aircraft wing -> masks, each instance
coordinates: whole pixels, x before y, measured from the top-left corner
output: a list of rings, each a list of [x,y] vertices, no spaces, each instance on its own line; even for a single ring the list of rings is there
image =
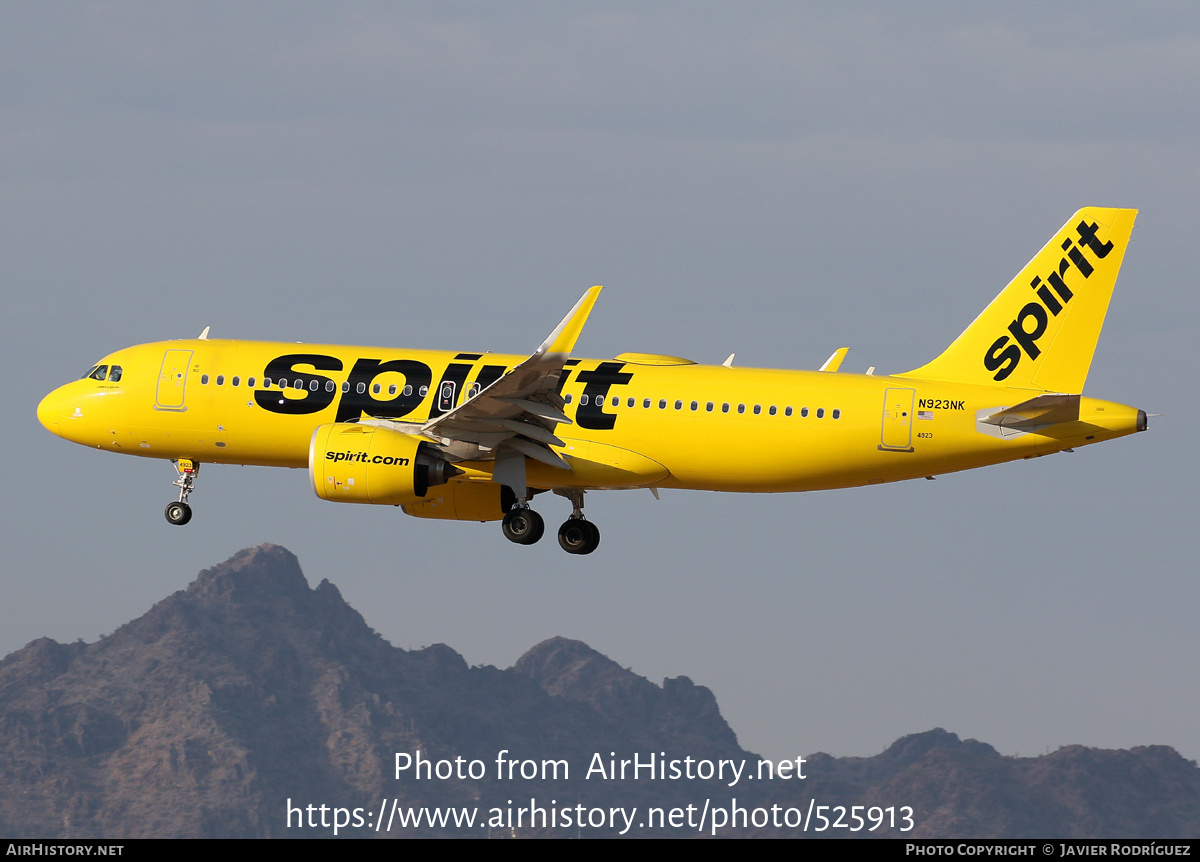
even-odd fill
[[[518,453],[554,466],[569,470],[571,466],[549,447],[564,444],[553,432],[558,424],[574,424],[563,412],[565,403],[557,391],[562,370],[601,290],[601,286],[594,286],[585,293],[566,316],[531,356],[471,398],[450,411],[426,423],[420,432],[435,439],[472,443],[486,450],[494,450],[503,443]]]

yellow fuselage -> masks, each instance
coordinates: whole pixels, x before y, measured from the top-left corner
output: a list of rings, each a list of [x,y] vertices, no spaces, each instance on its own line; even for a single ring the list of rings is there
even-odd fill
[[[1037,395],[1041,391],[883,376],[699,365],[670,357],[630,355],[612,360],[570,360],[560,390],[572,423],[556,429],[572,471],[530,460],[527,483],[534,488],[679,488],[747,492],[790,492],[892,482],[1042,455],[1130,434],[1145,427],[1145,415],[1134,408],[1089,398],[1081,399],[1078,421],[1062,423],[1041,433],[1003,433],[977,419]],[[39,421],[62,438],[108,451],[153,458],[307,468],[314,429],[323,424],[381,418],[420,425],[469,397],[474,383],[484,387],[522,361],[523,356],[207,339],[160,342],[128,348],[105,357],[100,364],[122,368],[119,382],[86,378],[59,387],[38,406]],[[490,479],[492,461],[480,459],[458,463],[469,479]]]

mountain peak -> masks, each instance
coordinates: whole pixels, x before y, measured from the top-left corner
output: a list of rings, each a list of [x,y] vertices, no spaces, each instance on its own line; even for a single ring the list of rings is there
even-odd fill
[[[281,596],[294,597],[307,596],[311,591],[296,557],[285,548],[269,543],[241,550],[224,562],[202,571],[186,590],[188,595],[206,599],[221,599],[240,603],[276,600]]]
[[[510,670],[471,666],[445,644],[410,652],[395,648],[370,628],[327,579],[311,589],[295,557],[283,547],[264,545],[239,552],[99,642],[62,644],[39,638],[0,663],[0,833],[54,837],[266,837],[299,834],[286,816],[293,799],[320,800],[352,811],[390,795],[408,805],[483,806],[514,798],[514,781],[491,772],[429,781],[396,776],[397,754],[423,752],[429,761],[496,760],[499,752],[518,752],[523,764],[555,763],[554,778],[527,787],[557,799],[586,799],[598,806],[682,806],[714,788],[728,790],[727,778],[661,781],[639,777],[589,781],[596,753],[609,752],[613,762],[633,755],[755,765],[755,756],[739,747],[710,690],[683,676],[665,679],[660,687],[579,641],[555,636],[532,647]],[[1197,834],[1198,767],[1166,747],[1110,752],[1073,747],[1043,758],[1004,758],[984,744],[939,729],[904,737],[877,758],[809,757],[807,781],[738,785],[737,796],[748,805],[802,805],[813,797],[846,807],[900,798],[914,810],[915,836],[1168,836]],[[521,834],[557,834],[555,829],[531,829]],[[411,834],[450,834],[432,827]]]

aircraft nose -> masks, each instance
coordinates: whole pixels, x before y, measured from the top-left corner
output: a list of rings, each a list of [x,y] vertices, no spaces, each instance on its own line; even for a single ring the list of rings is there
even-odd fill
[[[62,430],[61,423],[65,417],[63,411],[63,398],[60,390],[56,389],[44,397],[40,402],[37,409],[37,416],[40,423],[48,430],[57,435],[62,436]]]

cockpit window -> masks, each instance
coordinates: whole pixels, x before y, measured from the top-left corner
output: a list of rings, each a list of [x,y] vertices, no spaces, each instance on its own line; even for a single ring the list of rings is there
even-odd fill
[[[86,377],[100,381],[104,381],[107,377],[108,367],[107,365],[101,365],[93,369]]]
[[[92,376],[93,373],[97,370],[98,366],[92,366],[82,375],[80,379],[86,379]]]
[[[121,380],[123,372],[122,367],[118,365],[113,365],[110,370],[109,377],[109,382],[118,382]]]

